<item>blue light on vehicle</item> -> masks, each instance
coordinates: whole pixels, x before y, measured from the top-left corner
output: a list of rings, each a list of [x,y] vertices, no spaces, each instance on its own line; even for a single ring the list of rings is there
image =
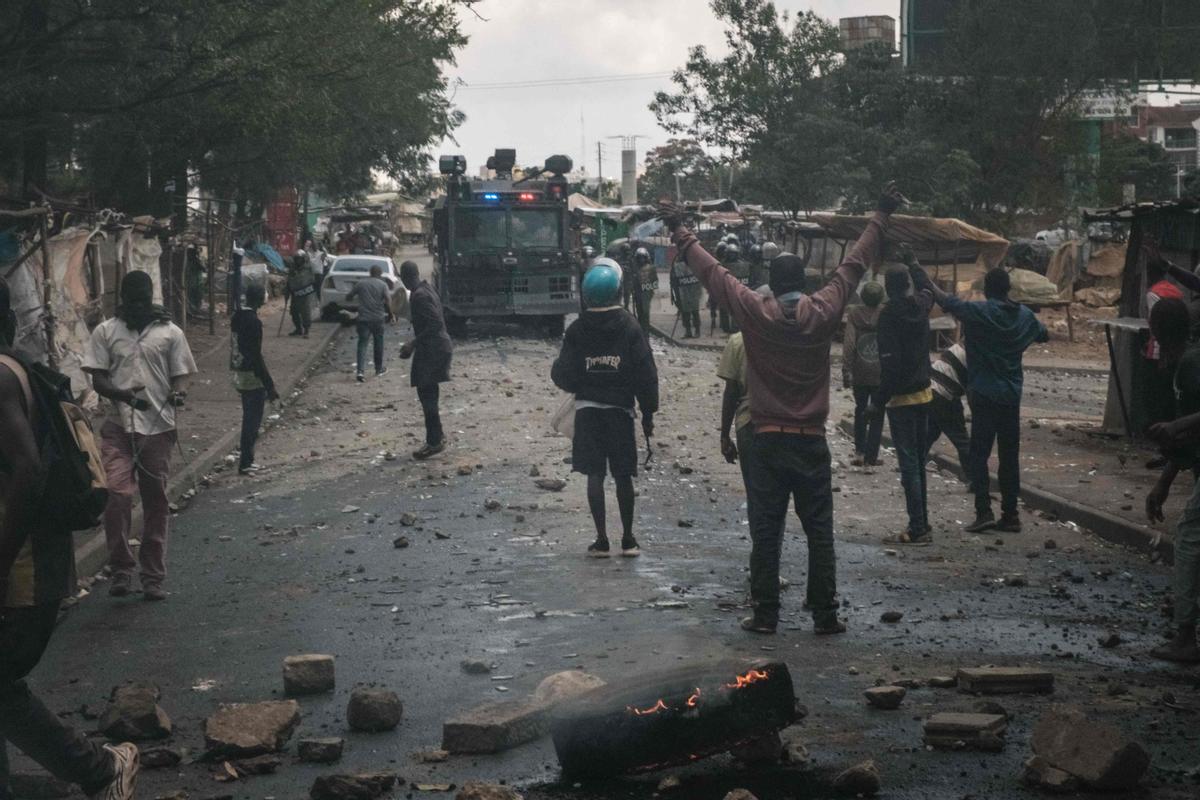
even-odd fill
[[[494,193],[488,193],[483,195],[483,199],[487,201],[499,201],[499,195]]]

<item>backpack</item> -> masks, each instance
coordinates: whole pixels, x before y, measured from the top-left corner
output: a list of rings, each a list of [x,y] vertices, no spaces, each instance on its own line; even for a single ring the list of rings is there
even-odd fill
[[[39,363],[30,363],[12,353],[0,354],[0,363],[12,370],[21,384],[32,413],[36,409],[34,432],[45,473],[45,480],[39,507],[43,519],[51,528],[68,531],[85,530],[98,525],[108,500],[108,487],[97,438],[87,415],[74,400],[68,377]]]

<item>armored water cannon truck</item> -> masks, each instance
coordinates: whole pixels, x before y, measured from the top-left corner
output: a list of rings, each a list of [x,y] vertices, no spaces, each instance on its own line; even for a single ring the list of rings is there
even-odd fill
[[[466,159],[459,155],[441,156],[438,168],[446,180],[446,195],[436,201],[433,218],[435,242],[435,285],[440,294],[452,333],[462,331],[470,318],[508,318],[545,325],[554,334],[561,334],[566,314],[578,312],[582,253],[577,231],[572,230],[568,204],[568,184],[565,175],[573,168],[570,157],[558,155],[548,158],[543,167],[514,180],[515,150],[499,149],[486,163],[494,178],[481,179],[468,178]]]

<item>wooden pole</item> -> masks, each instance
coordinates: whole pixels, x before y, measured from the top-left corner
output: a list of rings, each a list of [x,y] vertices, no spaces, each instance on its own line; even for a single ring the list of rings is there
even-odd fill
[[[52,369],[57,369],[57,360],[54,340],[55,320],[52,307],[50,256],[48,246],[48,227],[45,214],[39,220],[43,266],[43,318],[45,329],[48,366]]]
[[[212,204],[211,199],[206,202],[206,214],[205,218],[206,226],[207,259],[208,263],[207,276],[209,323],[209,335],[215,335],[215,318],[216,314],[215,303],[216,298],[215,291],[215,280],[217,261],[214,249],[214,245]]]

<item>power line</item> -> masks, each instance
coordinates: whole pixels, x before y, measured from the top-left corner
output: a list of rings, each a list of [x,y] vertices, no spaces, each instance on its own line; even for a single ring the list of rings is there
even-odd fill
[[[456,82],[461,90],[481,90],[539,88],[553,86],[591,85],[660,79],[672,76],[673,72],[651,72],[643,73],[620,74],[582,77],[564,78],[533,79],[518,81],[483,83],[469,83],[460,79]]]

